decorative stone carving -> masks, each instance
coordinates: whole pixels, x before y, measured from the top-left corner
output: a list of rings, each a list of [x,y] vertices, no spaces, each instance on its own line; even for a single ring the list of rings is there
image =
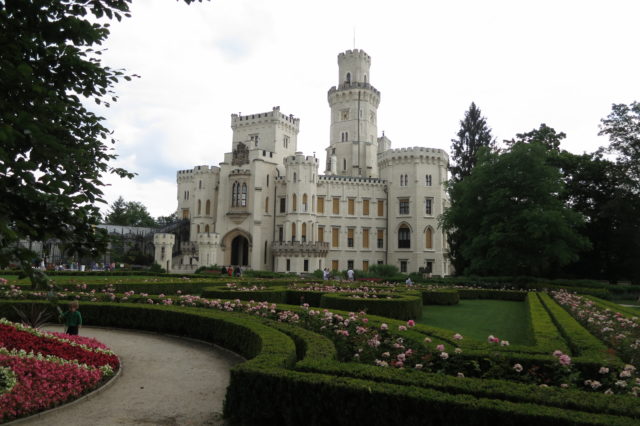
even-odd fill
[[[233,152],[232,165],[241,165],[249,163],[249,148],[243,143],[241,141]]]

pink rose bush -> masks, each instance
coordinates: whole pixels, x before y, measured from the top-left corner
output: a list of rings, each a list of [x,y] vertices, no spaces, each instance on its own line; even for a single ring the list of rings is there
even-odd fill
[[[102,344],[94,339],[57,333],[47,333],[19,324],[0,319],[0,423],[51,408],[76,398],[95,388],[105,379],[113,375],[119,364],[118,358]]]

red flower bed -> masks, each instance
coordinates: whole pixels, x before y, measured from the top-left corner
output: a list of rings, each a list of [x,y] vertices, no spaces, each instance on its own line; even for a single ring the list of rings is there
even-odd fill
[[[26,331],[19,330],[12,326],[4,324],[0,324],[0,347],[4,347],[8,349],[22,349],[45,355],[53,355],[68,360],[76,360],[80,363],[96,367],[107,365],[116,370],[119,365],[119,361],[116,355],[103,352],[102,350],[86,348],[80,345],[72,345],[61,341],[54,336],[49,336],[46,334],[39,336]]]
[[[26,357],[16,356],[0,353],[0,366],[9,367],[17,375],[17,382],[10,392],[0,395],[0,422],[7,421],[26,414],[32,413],[56,406],[71,399],[78,397],[88,389],[95,387],[103,377],[100,370],[94,368],[90,369],[71,363],[63,363],[47,360],[41,360],[34,357]]]

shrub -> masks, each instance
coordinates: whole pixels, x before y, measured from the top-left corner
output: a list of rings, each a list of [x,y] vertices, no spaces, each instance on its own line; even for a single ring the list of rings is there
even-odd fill
[[[386,278],[398,276],[399,272],[398,268],[395,265],[381,264],[370,265],[366,275],[372,277]]]
[[[328,293],[321,296],[320,307],[333,308],[353,312],[366,311],[368,314],[403,320],[418,319],[422,317],[422,298],[418,293],[408,294],[400,296],[391,294],[389,295],[379,294],[377,298],[365,297],[354,297],[348,294]]]
[[[428,291],[422,291],[422,301],[424,305],[454,305],[459,303],[460,296],[457,290],[432,290]]]

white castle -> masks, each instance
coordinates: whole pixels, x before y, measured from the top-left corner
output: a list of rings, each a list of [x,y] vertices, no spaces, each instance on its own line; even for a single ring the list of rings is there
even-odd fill
[[[189,220],[189,233],[177,244],[175,234],[156,234],[154,238],[156,262],[171,272],[191,271],[199,266],[220,265],[242,266],[257,270],[304,273],[326,268],[333,270],[357,269],[366,271],[372,264],[393,264],[403,272],[424,272],[442,276],[450,274],[446,239],[436,220],[448,205],[443,183],[447,180],[448,156],[444,150],[422,147],[391,149],[391,142],[384,134],[378,138],[377,120],[380,92],[370,84],[371,57],[362,50],[355,49],[338,54],[339,84],[329,89],[328,99],[331,110],[330,140],[324,174],[320,174],[318,159],[296,151],[300,120],[292,115],[284,115],[277,106],[272,111],[247,115],[231,114],[231,126],[233,130],[232,149],[218,166],[200,166],[177,172],[178,196],[178,217]]]

